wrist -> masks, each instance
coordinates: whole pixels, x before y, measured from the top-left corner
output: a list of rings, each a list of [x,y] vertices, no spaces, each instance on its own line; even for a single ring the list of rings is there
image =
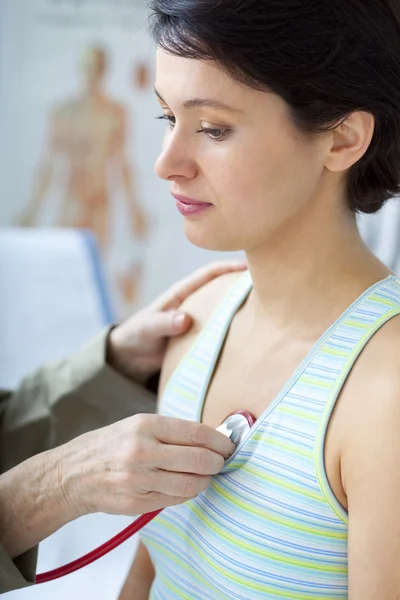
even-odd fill
[[[60,502],[68,515],[70,521],[85,515],[98,511],[96,504],[95,494],[87,493],[87,489],[90,489],[90,485],[92,474],[91,472],[89,454],[87,446],[90,448],[90,438],[92,431],[70,441],[58,449],[60,454],[58,468],[58,487],[61,495]],[[85,440],[88,440],[87,445]]]
[[[36,545],[45,538],[74,518],[71,508],[65,500],[59,485],[59,459],[56,451],[53,450],[36,455],[0,476],[0,539],[8,554],[13,558],[20,555]]]

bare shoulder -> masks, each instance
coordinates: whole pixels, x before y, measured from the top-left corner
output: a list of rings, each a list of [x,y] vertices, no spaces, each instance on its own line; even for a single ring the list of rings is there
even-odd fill
[[[349,377],[340,400],[337,413],[341,420],[338,430],[343,436],[339,463],[343,488],[347,497],[349,529],[348,545],[349,597],[370,600],[377,598],[399,598],[400,582],[397,566],[400,559],[400,480],[398,468],[400,456],[400,317],[396,316],[384,325],[372,338],[360,356]]]
[[[400,315],[392,318],[378,330],[367,344],[357,361],[346,385],[348,388],[352,387],[353,392],[357,390],[362,390],[367,401],[370,397],[372,403],[374,397],[379,390],[379,397],[385,396],[389,400],[391,393],[396,390],[400,384]],[[352,397],[360,397],[360,393],[354,393]],[[400,401],[400,395],[398,399]]]
[[[386,323],[369,341],[353,368],[342,391],[337,417],[342,437],[343,461],[342,460],[344,484],[350,474],[346,469],[360,469],[360,461],[366,464],[372,460],[378,459],[381,453],[377,451],[377,444],[382,448],[383,438],[389,443],[400,447],[400,316],[396,316]]]
[[[164,360],[161,379],[160,390],[162,390],[179,362],[189,349],[210,318],[213,312],[229,290],[239,278],[243,276],[243,272],[234,272],[224,274],[214,279],[206,284],[191,295],[181,306],[181,310],[189,314],[194,323],[188,333],[180,337],[171,339]]]
[[[237,280],[243,277],[243,272],[229,272],[213,279],[204,285],[186,299],[181,305],[181,309],[190,314],[195,321],[203,322],[208,319],[212,312]]]

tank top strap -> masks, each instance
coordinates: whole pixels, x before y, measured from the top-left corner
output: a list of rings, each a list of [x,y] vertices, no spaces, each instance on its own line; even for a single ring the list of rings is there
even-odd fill
[[[191,420],[200,421],[204,397],[213,373],[213,366],[220,352],[233,317],[237,311],[246,299],[252,287],[252,281],[248,270],[237,279],[214,312],[194,344],[185,355],[175,370],[165,388],[160,405],[160,414]],[[185,403],[181,402],[184,397]]]
[[[337,501],[331,490],[324,466],[324,448],[327,429],[335,406],[345,382],[356,361],[367,344],[378,330],[391,319],[400,315],[400,280],[394,276],[390,276],[376,286],[349,311],[333,330],[320,349],[301,378],[303,385],[310,386],[308,394],[312,391],[316,397],[323,401],[323,409],[320,416],[316,433],[315,451],[314,456],[317,476],[322,490],[327,500],[338,515],[347,523],[347,514]]]
[[[156,576],[150,595],[152,599],[195,598],[205,600],[241,599],[246,600],[295,598],[299,600],[348,600],[348,536],[347,515],[332,493],[324,471],[323,451],[326,428],[341,388],[353,364],[368,341],[385,322],[400,313],[400,281],[391,276],[366,290],[322,336],[281,391],[260,417],[225,465],[220,474],[212,478],[210,486],[195,499],[175,507],[168,508],[143,530],[141,535],[155,566]],[[176,370],[166,387],[161,404],[162,414],[198,420],[207,388],[232,318],[253,286],[248,273],[238,279]]]
[[[330,490],[324,467],[324,446],[327,429],[332,413],[343,386],[350,371],[361,352],[376,331],[392,318],[400,314],[400,280],[393,276],[389,276],[372,286],[353,302],[348,308],[322,336],[314,346],[274,399],[266,408],[255,424],[244,438],[231,458],[225,462],[224,472],[237,469],[239,464],[246,462],[261,438],[268,440],[270,457],[273,452],[272,447],[276,446],[296,449],[287,460],[293,462],[296,456],[301,454],[299,448],[303,448],[304,453],[300,458],[303,470],[311,479],[317,474],[319,484],[328,502],[342,521],[347,522],[347,515]]]

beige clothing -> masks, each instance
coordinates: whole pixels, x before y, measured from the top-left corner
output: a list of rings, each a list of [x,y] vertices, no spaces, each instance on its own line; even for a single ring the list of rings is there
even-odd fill
[[[104,426],[137,413],[155,411],[155,396],[150,392],[124,378],[105,363],[107,329],[72,357],[52,366],[45,367],[25,379],[15,392],[0,392],[0,474],[26,459],[38,453],[59,445],[89,430]],[[37,557],[37,547],[12,561],[0,543],[0,593],[23,587],[34,583]]]

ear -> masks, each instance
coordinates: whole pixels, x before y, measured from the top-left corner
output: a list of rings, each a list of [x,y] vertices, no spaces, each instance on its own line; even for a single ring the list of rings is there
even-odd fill
[[[375,120],[372,114],[364,111],[357,111],[352,113],[332,131],[332,144],[325,163],[325,167],[332,172],[344,172],[361,159],[366,152],[371,142],[373,136],[375,124]]]

